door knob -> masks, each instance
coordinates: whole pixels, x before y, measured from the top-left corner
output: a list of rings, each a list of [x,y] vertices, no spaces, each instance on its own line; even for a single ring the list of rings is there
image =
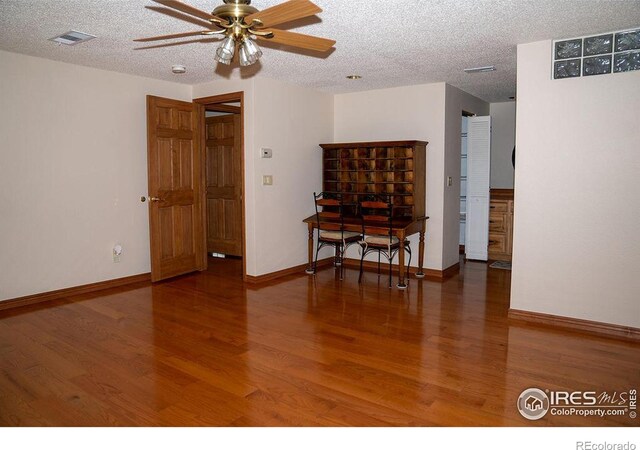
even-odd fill
[[[157,202],[161,201],[161,199],[157,197],[148,197],[142,196],[140,200],[142,201],[140,202],[146,202],[144,201],[148,200],[151,202]]]

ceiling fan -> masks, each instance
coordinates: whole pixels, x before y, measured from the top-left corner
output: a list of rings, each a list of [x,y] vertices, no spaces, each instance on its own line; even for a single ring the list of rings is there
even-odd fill
[[[260,11],[249,4],[252,0],[223,0],[224,4],[216,7],[210,14],[178,0],[152,0],[155,2],[180,12],[169,15],[203,26],[204,30],[136,39],[135,42],[150,42],[196,36],[223,35],[223,39],[213,58],[219,63],[230,65],[237,51],[239,61],[242,66],[247,66],[257,62],[263,53],[254,40],[266,40],[283,45],[322,53],[330,50],[336,42],[332,40],[283,30],[274,27],[296,20],[312,16],[321,12],[321,8],[308,0],[289,0],[281,4]],[[188,43],[193,41],[181,42]]]

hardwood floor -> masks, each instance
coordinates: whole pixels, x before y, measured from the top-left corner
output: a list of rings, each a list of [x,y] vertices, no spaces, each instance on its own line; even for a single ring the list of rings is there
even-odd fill
[[[517,398],[525,388],[621,391],[640,387],[640,344],[507,322],[510,271],[490,269],[483,263],[463,263],[460,274],[443,282],[411,279],[408,290],[387,289],[387,277],[366,272],[362,286],[357,285],[358,271],[347,269],[342,283],[332,268],[320,271],[317,276],[295,275],[257,286],[242,284],[240,260],[211,260],[209,271],[154,285],[141,284],[0,313],[0,425],[9,426],[367,426],[496,425],[519,426],[561,425],[582,426],[639,425],[638,418],[550,416],[533,423],[522,418],[516,408]]]

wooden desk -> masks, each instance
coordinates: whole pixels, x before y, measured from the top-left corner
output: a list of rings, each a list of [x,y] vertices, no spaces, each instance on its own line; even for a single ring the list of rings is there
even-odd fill
[[[418,278],[424,278],[423,266],[424,258],[424,236],[426,229],[426,221],[429,217],[421,217],[415,220],[409,219],[394,219],[392,231],[394,235],[402,242],[405,238],[419,232],[418,271],[415,275]],[[308,225],[308,273],[312,271],[313,267],[314,239],[314,229],[317,228],[317,222],[316,215],[312,215],[302,221]],[[404,246],[400,245],[398,251],[399,270],[397,287],[404,290],[407,286],[405,282],[405,255]],[[344,223],[345,231],[362,232],[362,224],[360,219],[355,217],[344,217]]]

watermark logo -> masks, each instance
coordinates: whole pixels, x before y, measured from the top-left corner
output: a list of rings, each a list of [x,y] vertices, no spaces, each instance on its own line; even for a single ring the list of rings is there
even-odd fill
[[[576,441],[576,450],[636,450],[636,444],[629,442],[623,443],[603,442],[581,441]]]
[[[536,388],[529,388],[522,392],[518,399],[517,406],[521,415],[527,419],[532,420],[538,420],[545,416],[549,409],[550,403],[547,394],[541,390]]]
[[[542,418],[548,413],[555,416],[597,416],[601,417],[610,416],[627,416],[632,419],[637,419],[637,389],[632,389],[625,391],[602,392],[588,391],[557,391],[543,390],[536,388],[530,388],[523,391],[517,400],[517,407],[521,415],[529,420],[538,420]]]

